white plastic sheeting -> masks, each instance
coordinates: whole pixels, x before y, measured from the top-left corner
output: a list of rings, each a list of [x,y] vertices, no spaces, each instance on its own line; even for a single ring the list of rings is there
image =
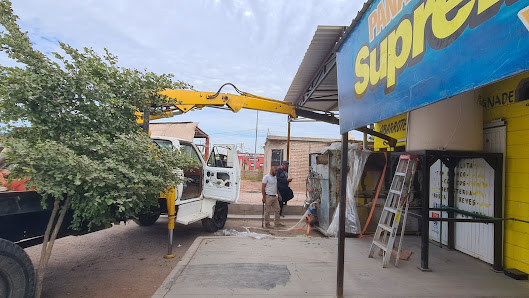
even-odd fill
[[[358,146],[353,146],[349,145],[348,156],[348,166],[349,170],[347,176],[346,201],[346,209],[345,232],[353,234],[360,234],[361,228],[356,207],[357,203],[355,197],[356,192],[364,169],[365,164],[371,152],[371,151],[362,150],[358,149]],[[340,203],[338,203],[332,220],[327,231],[328,236],[336,237],[338,233]]]
[[[270,238],[274,238],[274,237],[268,234],[262,234],[248,231],[250,229],[246,227],[242,227],[247,231],[244,232],[240,232],[234,229],[226,229],[220,230],[214,233],[214,235],[219,236],[229,236],[248,237],[257,239]]]

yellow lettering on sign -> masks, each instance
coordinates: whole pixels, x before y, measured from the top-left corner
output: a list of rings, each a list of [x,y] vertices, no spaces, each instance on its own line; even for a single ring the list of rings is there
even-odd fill
[[[387,83],[387,88],[393,87],[396,83],[396,71],[402,68],[405,64],[409,56],[411,50],[412,42],[412,25],[409,19],[404,19],[399,25],[396,31],[391,32],[388,38],[388,60]],[[402,44],[400,53],[397,53],[397,43],[399,39],[402,41]]]
[[[413,19],[415,28],[425,28],[426,22],[433,12],[435,0],[429,0],[422,3],[418,6],[414,12]],[[425,51],[425,30],[413,30],[413,41],[414,39],[413,46],[412,57],[414,58],[421,54]]]
[[[420,61],[426,51],[426,40],[434,50],[440,50],[449,46],[468,28],[473,29],[497,14],[503,4],[512,5],[517,0],[421,0],[415,6],[412,12],[402,17],[400,21],[379,43],[371,47],[367,44],[363,45],[357,54],[355,62],[355,78],[354,89],[356,98],[361,100],[368,88],[373,90],[385,82],[386,86],[385,93],[387,94],[393,91],[396,85],[398,77],[406,65],[411,67]],[[371,12],[368,19],[369,37],[370,42],[385,28],[391,23],[392,19],[396,17],[411,0],[386,0],[379,2],[375,10]],[[517,13],[529,30],[529,6]]]
[[[442,39],[449,37],[462,27],[462,26],[467,20],[472,10],[475,3],[475,0],[470,1],[462,7],[457,10],[457,14],[450,20],[447,19],[447,14],[453,10],[460,5],[463,0],[437,0],[435,3],[434,13],[432,16],[432,32],[437,38]]]
[[[369,76],[370,70],[369,65],[362,62],[362,61],[367,59],[369,55],[369,46],[363,46],[360,50],[356,58],[355,65],[355,74],[357,78],[362,78],[362,81],[358,81],[354,84],[355,94],[362,95],[365,93],[369,84]]]
[[[370,54],[370,84],[374,86],[382,79],[386,77],[387,69],[388,43],[386,38],[381,42],[380,47],[380,57],[377,56],[377,48],[373,49]],[[379,67],[377,71],[377,59],[379,62]]]

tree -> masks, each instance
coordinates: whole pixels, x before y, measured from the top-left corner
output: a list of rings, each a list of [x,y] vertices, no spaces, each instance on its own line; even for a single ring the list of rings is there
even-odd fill
[[[156,204],[160,193],[168,186],[179,184],[181,179],[173,173],[173,169],[186,167],[191,161],[182,154],[162,149],[152,143],[136,122],[136,111],[149,109],[150,113],[157,113],[153,106],[159,106],[168,100],[156,93],[167,88],[190,88],[188,84],[179,81],[173,82],[171,75],[140,71],[117,66],[117,57],[107,51],[101,56],[92,49],[78,50],[64,43],[59,43],[61,51],[48,57],[33,47],[26,32],[22,32],[16,22],[18,18],[13,12],[10,1],[0,0],[0,46],[0,50],[16,61],[17,66],[0,66],[0,122],[6,124],[0,142],[9,148],[8,161],[12,165],[11,176],[29,178],[29,186],[34,187],[42,196],[42,206],[53,205],[50,219],[45,233],[39,265],[37,271],[37,297],[40,296],[45,270],[59,229],[68,210],[73,213],[72,228],[109,226],[113,223],[132,218]]]

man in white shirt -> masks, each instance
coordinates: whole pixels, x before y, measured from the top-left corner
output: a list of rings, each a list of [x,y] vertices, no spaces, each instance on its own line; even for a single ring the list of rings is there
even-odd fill
[[[265,219],[265,228],[271,228],[270,221],[270,208],[274,208],[274,221],[275,227],[282,227],[286,226],[279,221],[280,215],[280,210],[279,201],[281,200],[281,196],[277,190],[277,179],[276,175],[277,171],[277,167],[273,166],[271,169],[269,174],[265,175],[262,181],[262,194],[263,196],[262,201],[265,205],[265,209],[264,213]]]

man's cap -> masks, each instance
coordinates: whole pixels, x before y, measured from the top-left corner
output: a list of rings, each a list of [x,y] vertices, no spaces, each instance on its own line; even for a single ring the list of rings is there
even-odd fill
[[[282,161],[282,165],[289,166],[289,162],[287,161]]]

